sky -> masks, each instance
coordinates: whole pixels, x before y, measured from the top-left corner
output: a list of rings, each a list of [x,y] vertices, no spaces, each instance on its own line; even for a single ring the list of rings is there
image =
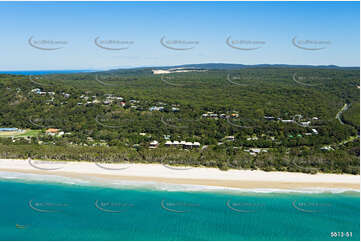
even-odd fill
[[[0,50],[0,70],[96,70],[148,66],[160,66],[203,63],[273,64],[335,65],[344,66],[360,66],[360,2],[0,2],[0,19],[1,27]]]

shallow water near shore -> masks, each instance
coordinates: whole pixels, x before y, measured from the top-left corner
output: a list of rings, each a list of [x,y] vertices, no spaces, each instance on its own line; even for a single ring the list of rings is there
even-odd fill
[[[70,180],[66,183],[41,181],[28,179],[23,180],[9,176],[0,178],[0,203],[1,207],[0,228],[1,240],[360,240],[360,192],[351,191],[334,193],[328,192],[311,193],[291,192],[265,192],[235,191],[230,192],[202,190],[199,186],[197,191],[165,190],[140,186],[134,187],[127,186],[109,187],[101,185],[88,184]]]

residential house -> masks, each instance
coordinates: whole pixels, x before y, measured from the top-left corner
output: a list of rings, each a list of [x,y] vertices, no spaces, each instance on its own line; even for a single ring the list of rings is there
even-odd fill
[[[153,149],[158,147],[159,143],[158,141],[154,140],[151,142],[150,143],[149,148]]]
[[[59,129],[51,128],[50,128],[46,130],[46,134],[53,136],[59,133],[61,131]]]
[[[308,127],[311,123],[311,121],[306,121],[308,122],[300,122],[300,124],[304,127]]]
[[[227,118],[227,115],[223,113],[219,115],[220,118],[225,119]]]
[[[235,137],[233,136],[225,136],[224,139],[228,141],[234,141],[235,139]]]
[[[334,150],[334,148],[332,148],[329,144],[328,146],[324,146],[319,149],[323,150],[328,151]]]
[[[254,156],[262,152],[269,152],[265,149],[257,148],[252,148],[248,149],[245,149],[244,151],[249,153],[249,154]]]
[[[254,140],[258,140],[258,137],[250,137],[245,140],[249,141]]]
[[[198,142],[193,142],[192,147],[197,148],[201,147],[200,146],[200,143]]]
[[[188,142],[184,141],[178,142],[180,141],[175,141],[173,142],[168,140],[168,141],[165,142],[165,145],[169,147],[180,147],[180,146],[186,149],[198,148],[200,147],[200,143],[198,142]]]
[[[267,120],[275,120],[275,117],[271,116],[265,116],[263,117]]]
[[[164,109],[164,107],[160,106],[162,107],[155,106],[153,106],[148,109],[151,111],[163,111]]]

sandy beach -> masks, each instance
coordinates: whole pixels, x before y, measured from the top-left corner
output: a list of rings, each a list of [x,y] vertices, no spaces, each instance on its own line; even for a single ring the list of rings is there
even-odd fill
[[[349,189],[360,190],[360,175],[338,174],[321,174],[319,173],[314,175],[302,173],[280,172],[271,172],[244,170],[234,170],[222,171],[216,168],[181,168],[171,167],[160,164],[111,164],[83,162],[61,162],[30,160],[0,159],[0,171],[25,173],[53,175],[90,180],[99,178],[123,181],[157,182],[173,184],[198,185],[226,187],[231,188],[241,188],[245,189],[256,188],[285,189],[331,188],[338,189]]]

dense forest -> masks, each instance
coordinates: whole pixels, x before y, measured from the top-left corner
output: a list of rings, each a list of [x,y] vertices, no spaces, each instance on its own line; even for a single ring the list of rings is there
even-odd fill
[[[143,68],[92,73],[42,75],[38,76],[0,75],[0,126],[4,128],[11,127],[34,132],[29,135],[0,134],[0,158],[23,158],[65,160],[82,160],[104,162],[140,162],[215,167],[222,169],[254,169],[305,172],[309,173],[322,172],[359,174],[359,137],[360,121],[359,71],[354,69],[262,67],[254,68],[228,69],[193,69],[155,75],[150,68]],[[174,141],[185,142],[174,145]]]

